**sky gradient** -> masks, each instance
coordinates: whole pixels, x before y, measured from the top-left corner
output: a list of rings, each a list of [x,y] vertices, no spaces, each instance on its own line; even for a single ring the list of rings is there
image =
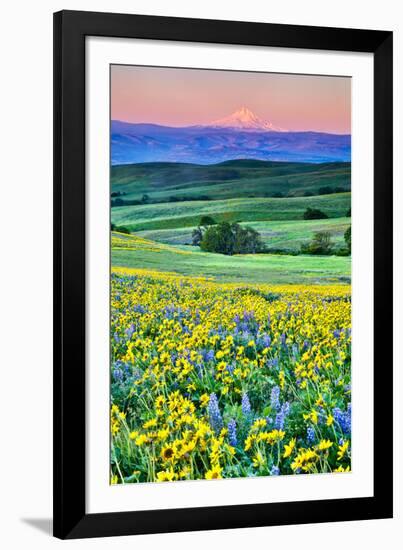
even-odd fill
[[[247,107],[258,116],[290,131],[303,131],[307,130],[341,134],[351,134],[351,79],[347,77],[320,76],[189,69],[112,65],[111,70],[111,119],[137,123],[152,123],[170,126],[185,126],[209,123],[214,120],[227,116],[243,105]]]

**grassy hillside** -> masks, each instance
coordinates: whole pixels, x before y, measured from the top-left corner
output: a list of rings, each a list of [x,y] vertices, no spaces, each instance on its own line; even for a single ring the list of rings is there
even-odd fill
[[[112,222],[119,226],[125,226],[132,231],[179,228],[196,226],[199,222],[201,215],[211,215],[217,222],[227,221],[247,222],[289,220],[302,220],[304,211],[309,207],[318,208],[324,212],[331,218],[344,217],[350,206],[350,193],[339,193],[334,195],[326,195],[311,197],[301,197],[277,199],[273,198],[244,198],[224,200],[180,202],[117,207],[111,209]]]
[[[311,239],[314,232],[321,231],[325,231],[329,232],[335,245],[344,246],[344,233],[351,223],[351,218],[342,217],[322,220],[311,220],[273,221],[251,222],[243,223],[240,225],[247,225],[253,228],[259,232],[263,241],[268,249],[282,249],[292,251],[298,251],[301,244]],[[153,230],[147,230],[136,233],[139,236],[159,242],[171,245],[190,245],[192,242],[192,235],[193,227],[189,228],[180,228]]]
[[[328,231],[336,248],[344,246],[343,234],[352,221],[345,216],[351,205],[350,191],[324,194],[322,188],[350,189],[350,163],[314,164],[239,160],[204,166],[176,163],[155,163],[115,166],[111,170],[112,200],[138,203],[111,207],[111,220],[114,225],[128,228],[134,235],[112,234],[112,261],[114,266],[179,273],[184,275],[210,277],[220,280],[263,283],[317,283],[348,282],[350,278],[350,259],[345,257],[291,256],[300,249],[301,244],[310,241],[316,231]],[[251,226],[259,232],[268,250],[279,251],[291,255],[261,254],[230,257],[218,254],[200,252],[200,248],[191,246],[191,234],[203,215],[211,216],[216,222],[229,221]],[[303,215],[307,208],[319,209],[329,216],[324,220],[304,220]]]
[[[278,192],[286,196],[302,196],[306,193],[317,194],[321,187],[337,187],[350,191],[351,167],[350,163],[328,163],[320,164],[277,162],[250,160],[235,160],[213,165],[201,165],[177,163],[149,163],[115,166],[111,167],[111,192],[123,194],[118,198],[125,201],[141,200],[145,193],[153,202],[169,202],[174,200],[217,199],[244,197],[271,197]]]
[[[324,257],[316,256],[284,256],[265,254],[230,256],[202,252],[194,250],[182,250],[169,245],[163,245],[135,236],[125,236],[113,232],[112,237],[112,266],[117,267],[128,267],[165,272],[175,272],[185,275],[211,277],[218,281],[279,284],[292,283],[307,283],[312,284],[350,282],[350,258],[333,256]]]

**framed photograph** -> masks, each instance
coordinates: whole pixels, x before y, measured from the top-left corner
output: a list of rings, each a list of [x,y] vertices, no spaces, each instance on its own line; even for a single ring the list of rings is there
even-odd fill
[[[54,14],[54,536],[72,538],[384,518],[392,517],[392,32],[65,11]]]

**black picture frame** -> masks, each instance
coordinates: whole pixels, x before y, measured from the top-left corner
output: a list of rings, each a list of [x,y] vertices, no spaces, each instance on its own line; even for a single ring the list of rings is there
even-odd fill
[[[392,32],[258,23],[67,11],[54,13],[54,536],[64,539],[181,531],[357,520],[393,517],[393,476],[392,452],[385,452],[385,440],[390,451],[392,447],[392,115]],[[85,366],[86,347],[85,302],[86,282],[85,259],[86,255],[85,232],[85,40],[86,36],[135,38],[276,47],[374,53],[374,259],[374,448],[374,497],[225,506],[94,514],[87,514],[85,485],[86,435],[85,422],[86,400]]]

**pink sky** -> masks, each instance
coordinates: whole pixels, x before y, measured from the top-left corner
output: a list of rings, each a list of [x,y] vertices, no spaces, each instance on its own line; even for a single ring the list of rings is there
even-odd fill
[[[170,126],[183,126],[208,123],[228,115],[244,104],[260,118],[268,120],[277,126],[296,131],[309,130],[333,133],[351,133],[351,78],[341,77],[207,70],[112,65],[111,70],[111,119],[138,123],[143,122],[160,124]]]

